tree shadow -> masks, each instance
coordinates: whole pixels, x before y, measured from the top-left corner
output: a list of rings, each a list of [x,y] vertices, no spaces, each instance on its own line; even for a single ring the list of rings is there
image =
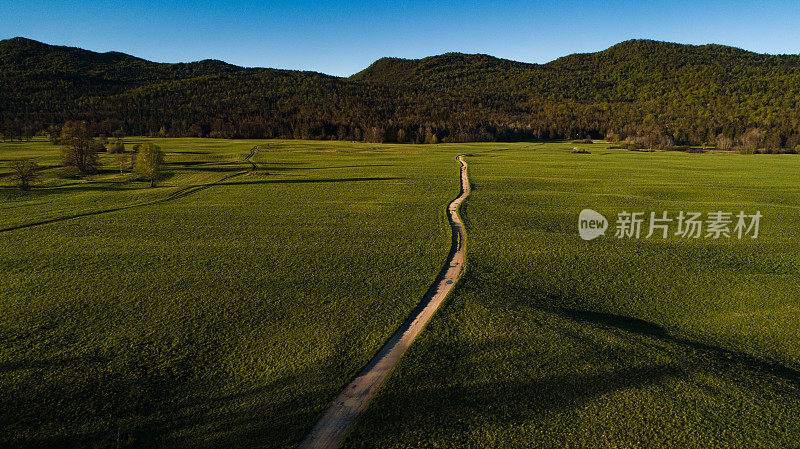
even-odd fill
[[[186,165],[175,163],[168,166],[170,170],[189,172],[214,173],[220,173],[220,174],[237,172],[242,171],[247,169],[247,166],[240,164],[222,167],[218,164],[202,165]]]
[[[103,362],[106,360],[97,356],[89,356],[84,355],[72,357],[57,357],[44,359],[30,360],[25,360],[9,361],[0,363],[0,374],[12,374],[16,371],[31,370],[35,370],[58,367],[67,367],[79,364],[89,364]]]
[[[165,152],[165,154],[184,155],[182,154],[197,155],[204,155],[211,154],[211,152],[205,151],[174,151],[170,152]]]
[[[354,182],[377,181],[401,180],[406,178],[398,177],[355,177],[351,178],[331,178],[309,179],[295,179],[273,180],[232,181],[225,181],[214,184],[217,185],[230,186],[239,185],[275,184],[291,184],[324,183],[339,183]]]
[[[308,167],[307,170],[322,170],[335,169],[356,168],[379,167],[393,167],[397,164],[364,164],[362,165],[345,165],[337,166],[315,167]]]
[[[22,192],[18,187],[6,186],[0,186],[0,192],[7,192],[16,196],[28,199],[34,199],[53,195],[86,192],[116,192],[137,190],[141,189],[141,186],[135,185],[128,181],[123,182],[101,182],[71,183],[53,187],[38,186],[34,185],[30,190]]]
[[[259,166],[273,172],[292,171],[307,171],[338,169],[361,168],[384,167],[392,167],[397,166],[394,164],[373,164],[351,165],[326,166],[322,167],[309,167],[307,163],[291,163],[269,162],[260,162]]]
[[[505,365],[547,364],[546,360],[527,360],[528,356],[514,350],[521,342],[508,337],[500,337],[474,345],[438,342],[423,349],[423,355],[418,354],[414,369],[402,369],[400,380],[383,388],[364,414],[358,418],[354,431],[343,446],[368,447],[377,442],[404,441],[419,428],[432,435],[438,431],[449,432],[472,426],[483,426],[498,423],[505,428],[521,426],[550,412],[560,413],[581,410],[598,398],[605,397],[620,391],[636,390],[686,376],[688,368],[677,363],[647,362],[603,366],[600,362],[619,355],[615,351],[603,347],[587,353],[575,353],[574,370],[545,369],[534,374],[527,370],[498,369],[496,376],[473,375],[468,367],[475,366],[475,373],[482,373],[494,363]],[[583,366],[595,366],[589,370],[577,368]],[[497,354],[510,354],[503,358]]]
[[[220,173],[232,171],[240,171],[246,169],[249,165],[247,161],[235,161],[213,160],[205,160],[201,161],[172,161],[164,162],[164,166],[168,169],[179,170],[208,172],[219,171]]]
[[[628,316],[578,308],[570,305],[582,303],[579,298],[529,288],[525,282],[507,278],[500,279],[491,277],[479,286],[474,283],[475,279],[469,279],[465,286],[476,292],[486,289],[496,292],[498,298],[510,298],[509,305],[517,304],[560,316],[578,322],[589,323],[619,330],[633,335],[649,337],[667,343],[678,345],[688,350],[701,351],[705,357],[724,363],[733,363],[743,365],[760,372],[770,374],[791,382],[796,385],[800,385],[800,370],[784,362],[755,356],[746,352],[713,344],[707,341],[701,341],[665,328],[656,323]],[[486,268],[479,268],[473,264],[468,270],[492,272]]]
[[[731,400],[731,395],[750,394],[764,411],[775,413],[775,404],[784,404],[787,410],[794,410],[800,402],[800,384],[792,377],[767,367],[721,353],[716,348],[700,347],[666,336],[659,327],[639,320],[631,322],[620,316],[587,316],[582,313],[553,313],[531,306],[521,327],[509,326],[507,335],[485,338],[480,330],[468,333],[477,341],[458,338],[459,332],[448,332],[449,326],[460,326],[463,306],[445,303],[445,313],[451,321],[445,328],[412,352],[411,359],[402,361],[396,372],[358,420],[343,447],[373,447],[396,442],[417,442],[423,446],[442,444],[438,436],[449,435],[448,442],[454,447],[464,444],[474,430],[497,429],[519,429],[533,425],[549,425],[555,415],[562,422],[592,406],[614,407],[608,403],[618,397],[636,400],[642,390],[650,390],[641,397],[657,399],[666,409],[659,411],[642,410],[653,415],[652,419],[668,422],[674,418],[669,411],[670,405],[685,402],[684,387],[709,394],[709,402],[697,405],[717,414],[721,410],[738,410],[740,399]],[[499,311],[495,303],[470,295],[472,301],[478,300],[477,311],[486,306],[488,316],[504,316],[515,310],[514,306]],[[623,410],[619,419],[639,419],[641,411],[631,410],[630,416]],[[691,420],[677,424],[694,428]],[[476,447],[487,441],[478,436]],[[529,339],[526,325],[534,328]],[[696,401],[695,392],[686,393]]]
[[[638,319],[620,315],[566,308],[560,308],[549,311],[574,320],[592,323],[654,338],[666,342],[680,345],[684,347],[704,352],[708,356],[720,361],[739,364],[760,372],[771,374],[800,386],[800,371],[774,361],[760,359],[751,355],[670,334],[662,327],[654,323]]]
[[[185,167],[208,166],[213,166],[236,165],[240,165],[243,163],[232,161],[227,162],[213,161],[183,161],[181,162],[164,162],[164,165],[170,167]]]
[[[133,444],[146,445],[156,441],[171,419],[178,418],[180,397],[186,397],[180,386],[187,382],[191,373],[191,367],[179,364],[167,367],[148,364],[144,361],[131,359],[113,360],[108,357],[98,355],[85,357],[54,358],[16,363],[14,373],[4,372],[2,377],[5,392],[0,398],[0,441],[2,445],[38,448],[69,447],[119,447]]]
[[[333,358],[321,361],[313,367],[281,377],[269,383],[219,395],[210,394],[208,386],[218,381],[214,377],[202,379],[204,362],[191,355],[167,363],[155,357],[156,349],[146,350],[131,357],[90,357],[56,358],[7,364],[0,373],[0,386],[5,391],[0,397],[0,447],[53,448],[91,447],[95,448],[142,447],[293,447],[302,439],[342,386],[326,379],[344,379],[341,360]],[[7,370],[28,370],[27,374]]]

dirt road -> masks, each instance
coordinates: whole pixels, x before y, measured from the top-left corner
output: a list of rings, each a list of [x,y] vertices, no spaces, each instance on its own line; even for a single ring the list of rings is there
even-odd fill
[[[416,337],[423,329],[457,281],[462,271],[465,258],[465,235],[462,222],[458,214],[458,206],[470,193],[467,165],[462,156],[458,156],[458,160],[461,164],[461,194],[447,206],[453,236],[450,253],[445,266],[422,300],[409,317],[357,376],[332,403],[330,407],[298,447],[302,449],[333,449],[337,447],[345,435],[350,425],[371,399],[392,369]]]

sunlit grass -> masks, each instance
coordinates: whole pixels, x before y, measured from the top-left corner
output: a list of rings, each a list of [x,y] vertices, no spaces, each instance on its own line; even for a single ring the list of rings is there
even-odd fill
[[[102,173],[78,179],[58,167],[58,148],[42,141],[0,144],[0,160],[29,156],[45,167],[43,182],[26,194],[11,186],[0,167],[0,229],[84,214],[88,215],[0,233],[0,445],[40,446],[294,447],[331,401],[415,306],[444,262],[451,240],[444,207],[459,192],[457,154],[466,154],[473,191],[461,209],[468,231],[467,273],[366,411],[346,444],[352,447],[468,446],[477,447],[792,447],[800,438],[798,377],[800,321],[798,289],[800,182],[796,156],[627,152],[591,144],[591,154],[570,154],[573,144],[469,144],[428,146],[269,140],[154,139],[166,152],[169,175],[152,189],[129,173],[118,175],[112,155],[104,155]],[[621,240],[605,237],[586,243],[577,236],[577,215],[583,207],[598,210],[612,221],[618,211],[762,211],[761,235],[756,240]],[[244,157],[258,144],[256,173]]]
[[[123,181],[117,190],[109,186],[117,175],[105,172],[87,180],[52,178],[25,194],[6,186],[0,228],[89,211],[97,214],[0,233],[0,390],[0,445],[42,446],[144,446],[291,447],[299,441],[328,402],[365,363],[415,306],[446,258],[451,238],[444,207],[458,192],[458,165],[455,150],[415,148],[320,142],[160,140],[171,174],[151,190],[144,182]],[[13,151],[47,161],[58,150],[48,144],[13,144]],[[167,198],[179,189],[216,183],[212,187],[164,202],[110,212],[105,210]],[[244,158],[255,143],[280,151],[256,153],[257,173],[251,174]],[[244,174],[216,182],[242,170]]]
[[[460,285],[366,411],[344,446],[354,447],[794,447],[800,440],[800,375],[800,300],[798,294],[800,175],[797,156],[749,156],[725,154],[643,153],[607,149],[601,144],[591,145],[591,155],[569,153],[573,145],[552,143],[532,146],[530,150],[474,151],[468,161],[474,190],[462,207],[468,223],[468,269]],[[630,240],[603,237],[586,243],[577,236],[577,216],[583,208],[595,209],[610,218],[612,237],[615,214],[622,211],[762,211],[760,238],[686,241],[678,238]]]

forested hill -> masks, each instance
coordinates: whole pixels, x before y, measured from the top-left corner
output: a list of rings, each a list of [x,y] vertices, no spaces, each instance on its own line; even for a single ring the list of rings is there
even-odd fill
[[[447,54],[416,60],[383,58],[349,79],[308,72],[240,67],[213,60],[182,64],[155,63],[120,53],[97,53],[70,47],[52,46],[22,38],[0,41],[0,129],[6,137],[35,133],[74,119],[86,120],[97,135],[111,133],[255,138],[274,137],[414,142],[469,141],[591,137],[631,138],[649,145],[719,143],[794,148],[800,141],[800,55],[764,55],[718,45],[693,46],[644,40],[627,41],[600,52],[570,55],[543,65],[504,60],[485,55]]]

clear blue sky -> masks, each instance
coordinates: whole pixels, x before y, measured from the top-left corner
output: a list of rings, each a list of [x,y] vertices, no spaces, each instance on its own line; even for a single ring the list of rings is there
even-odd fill
[[[76,46],[96,51],[120,51],[159,62],[186,62],[209,58],[220,59],[237,65],[312,70],[344,76],[357,72],[382,56],[417,58],[452,51],[487,54],[527,62],[545,62],[570,53],[597,51],[631,38],[645,38],[693,44],[720,43],[763,53],[800,53],[800,1],[724,1],[705,2],[675,1],[573,1],[445,2],[401,0],[390,2],[366,1],[183,1],[105,1],[1,0],[0,5],[0,39],[22,36],[54,44]]]

